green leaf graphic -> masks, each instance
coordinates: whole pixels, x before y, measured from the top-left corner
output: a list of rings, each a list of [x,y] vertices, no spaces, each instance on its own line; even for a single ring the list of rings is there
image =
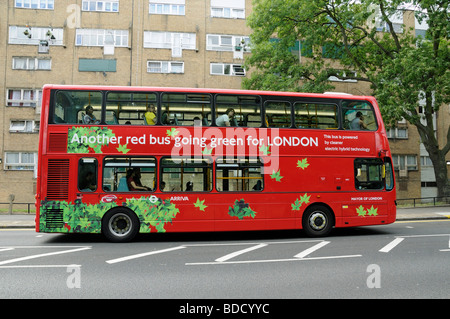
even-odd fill
[[[368,209],[367,212],[369,216],[377,216],[378,214],[377,212],[378,208],[374,208],[372,204],[371,208]]]
[[[200,201],[200,200],[198,197],[196,203],[194,203],[194,207],[196,207],[200,209],[200,211],[205,211],[205,209],[209,206],[204,205],[205,200]]]
[[[307,168],[310,164],[307,162],[307,158],[305,158],[301,160],[298,160],[297,165],[297,167],[302,169],[303,170]]]
[[[123,145],[123,146],[119,144],[119,147],[116,148],[118,152],[123,152],[121,153],[125,154],[131,150],[127,148],[127,144]]]
[[[177,130],[176,129],[176,128],[173,128],[169,129],[166,131],[167,135],[168,136],[174,138],[178,133],[179,135],[179,131]]]
[[[271,153],[269,150],[270,150],[270,146],[265,146],[265,145],[263,142],[262,144],[259,148],[259,150],[262,154],[263,152],[263,155],[267,155]]]
[[[273,172],[270,176],[271,178],[277,180],[275,181],[280,182],[281,180],[284,176],[281,176],[280,174],[280,170],[276,172],[273,169]]]
[[[358,216],[365,217],[366,215],[366,211],[362,205],[360,205],[360,207],[356,209],[356,211],[358,215]]]

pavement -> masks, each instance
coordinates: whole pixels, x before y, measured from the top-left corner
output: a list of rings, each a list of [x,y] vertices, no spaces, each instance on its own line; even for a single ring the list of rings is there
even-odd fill
[[[450,206],[434,206],[430,207],[401,208],[397,208],[397,216],[396,221],[432,220],[450,219]],[[0,213],[0,229],[19,228],[35,228],[35,214],[16,214],[8,215],[10,214]]]

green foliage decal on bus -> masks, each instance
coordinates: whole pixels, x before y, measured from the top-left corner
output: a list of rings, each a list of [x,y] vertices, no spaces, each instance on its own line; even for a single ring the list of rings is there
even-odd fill
[[[102,146],[107,146],[109,143],[111,138],[115,138],[115,135],[112,130],[105,127],[73,127],[68,129],[68,134],[67,153],[90,153],[90,150],[92,150],[96,153],[102,153]]]
[[[248,203],[245,203],[244,199],[240,199],[242,200],[236,200],[233,206],[229,206],[228,214],[233,217],[237,217],[242,220],[245,217],[250,217],[254,218],[256,214],[257,213],[250,208]]]
[[[99,233],[101,229],[101,219],[105,212],[118,205],[114,202],[94,204],[94,205],[83,203],[79,200],[75,200],[74,204],[63,201],[41,201],[40,222],[40,229],[50,232],[68,232]]]
[[[180,211],[175,204],[171,203],[169,199],[164,200],[160,199],[155,196],[146,197],[142,196],[141,198],[131,198],[127,199],[125,206],[129,208],[140,216],[141,225],[140,232],[145,233],[151,232],[151,227],[155,228],[157,232],[166,232],[165,225],[173,220]]]
[[[92,233],[100,233],[101,229],[101,221],[104,214],[110,209],[119,206],[114,202],[101,202],[97,204],[86,204],[77,199],[74,203],[69,203],[65,201],[41,201],[40,222],[39,227],[41,231],[49,232]],[[163,200],[153,196],[149,197],[133,198],[127,199],[123,205],[136,213],[141,223],[140,232],[145,233],[151,232],[152,226],[158,232],[166,232],[165,225],[173,220],[180,211],[169,199]]]

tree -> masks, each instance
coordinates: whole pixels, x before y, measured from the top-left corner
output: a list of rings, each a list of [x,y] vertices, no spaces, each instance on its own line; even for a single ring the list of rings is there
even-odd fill
[[[373,91],[381,106],[382,115],[386,126],[395,126],[396,122],[404,118],[416,127],[433,164],[439,196],[450,196],[450,187],[445,156],[450,151],[450,125],[447,129],[446,140],[439,143],[435,135],[433,115],[438,113],[441,106],[450,102],[449,0],[413,0],[408,2],[395,0],[254,0],[253,12],[247,21],[252,29],[251,44],[252,54],[246,60],[246,67],[253,70],[250,77],[244,80],[243,87],[248,89],[281,90],[311,92],[322,92],[333,89],[328,77],[333,76],[343,80],[350,79],[369,82]],[[405,12],[414,15],[419,22],[429,24],[424,36],[416,36],[414,30],[395,23],[394,17]],[[301,56],[293,54],[293,50],[300,50]]]

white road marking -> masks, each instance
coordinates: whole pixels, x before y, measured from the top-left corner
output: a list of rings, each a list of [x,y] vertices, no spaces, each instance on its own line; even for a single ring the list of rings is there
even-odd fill
[[[400,237],[395,239],[385,246],[378,251],[381,252],[387,253],[403,241],[405,238]]]
[[[318,257],[300,258],[278,259],[259,260],[237,261],[215,262],[217,261],[211,262],[207,262],[189,263],[185,263],[185,265],[214,265],[237,264],[241,264],[260,263],[281,262],[298,261],[321,260],[330,259],[351,258],[358,257],[362,257],[362,255],[344,255],[340,256],[334,256]]]
[[[179,246],[175,247],[166,249],[159,250],[143,253],[137,254],[119,258],[106,261],[106,263],[111,264],[117,263],[130,260],[133,259],[144,257],[156,254],[164,253],[167,252],[177,250],[186,248],[186,246]]]
[[[93,248],[89,246],[82,246],[84,247],[80,247],[72,249],[66,250],[47,253],[40,254],[16,258],[3,261],[0,262],[0,266],[7,264],[33,259],[43,257],[62,254],[70,253],[85,250]],[[44,248],[54,248],[56,247],[48,246]],[[22,246],[24,247],[13,247],[16,248],[26,248],[26,246]],[[37,246],[30,246],[33,248],[37,248]],[[66,248],[68,247],[63,247]]]
[[[255,246],[250,247],[245,249],[234,252],[221,257],[215,260],[217,262],[224,262],[239,255],[255,250],[266,246],[269,244],[265,244],[263,243]]]
[[[321,248],[330,243],[329,241],[322,241],[324,242],[320,242],[312,247],[309,248],[305,250],[294,256],[294,258],[303,258],[307,256],[313,252]]]
[[[16,265],[4,266],[0,266],[0,269],[8,269],[27,268],[60,268],[77,267],[81,267],[81,265],[71,264],[69,265]]]

